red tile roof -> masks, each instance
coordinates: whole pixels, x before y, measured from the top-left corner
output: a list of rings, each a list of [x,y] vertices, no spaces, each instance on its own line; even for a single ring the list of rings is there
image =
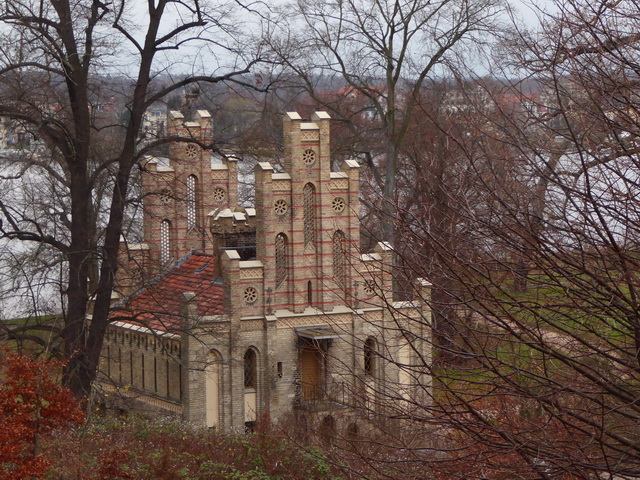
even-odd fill
[[[223,314],[223,287],[220,279],[216,280],[214,272],[214,257],[198,253],[193,253],[185,258],[171,270],[156,280],[153,284],[149,285],[132,295],[124,304],[114,308],[110,315],[111,321],[118,321],[141,326],[164,332],[180,333],[180,311],[182,294],[186,292],[192,292],[196,294],[198,302],[198,315],[203,316]]]

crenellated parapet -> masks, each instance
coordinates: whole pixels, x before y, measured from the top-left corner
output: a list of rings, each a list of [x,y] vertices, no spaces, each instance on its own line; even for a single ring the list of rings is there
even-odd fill
[[[211,232],[217,234],[221,234],[233,232],[255,232],[255,228],[256,212],[254,208],[242,208],[238,209],[224,208],[219,208],[209,213],[209,219]]]

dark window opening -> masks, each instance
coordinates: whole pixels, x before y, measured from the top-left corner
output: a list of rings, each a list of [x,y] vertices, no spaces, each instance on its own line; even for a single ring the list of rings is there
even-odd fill
[[[369,338],[365,341],[364,350],[364,370],[366,375],[374,375],[375,365],[375,339]]]
[[[357,423],[352,423],[347,427],[346,431],[346,435],[349,440],[354,440],[358,439],[359,435],[359,427]]]
[[[244,356],[244,388],[255,388],[256,384],[256,380],[255,376],[256,370],[256,353],[252,350],[247,350]]]

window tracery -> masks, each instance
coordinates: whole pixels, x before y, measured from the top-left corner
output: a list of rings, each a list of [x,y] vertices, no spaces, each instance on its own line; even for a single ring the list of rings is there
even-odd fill
[[[304,244],[315,244],[316,240],[315,200],[315,186],[311,183],[307,183],[303,189],[303,200]]]
[[[245,352],[244,359],[244,385],[245,389],[256,389],[256,355],[255,350],[249,349]]]
[[[288,205],[286,201],[282,199],[279,199],[274,202],[274,211],[277,216],[282,216],[286,214],[288,210]]]
[[[258,293],[256,288],[254,287],[247,287],[244,292],[244,300],[247,305],[254,305],[256,302],[258,298]]]
[[[215,202],[219,204],[225,202],[226,198],[226,192],[224,188],[220,187],[215,187],[213,193],[213,198]]]
[[[170,240],[170,224],[169,220],[162,220],[160,227],[160,258],[162,265],[166,265],[170,259],[170,247],[171,249]]]
[[[335,197],[332,201],[332,208],[334,212],[339,213],[343,212],[345,210],[346,204],[345,200],[341,197]]]
[[[185,153],[185,157],[188,159],[194,159],[197,157],[198,153],[198,146],[194,144],[191,143],[186,146]]]
[[[186,183],[187,195],[187,225],[188,231],[196,227],[197,220],[196,189],[196,178],[194,175],[190,175],[187,179]]]
[[[279,288],[285,280],[287,276],[288,258],[288,244],[286,235],[280,232],[275,239],[275,264],[276,284],[276,288]]]
[[[345,238],[344,234],[340,229],[334,233],[332,245],[333,261],[333,271],[335,282],[341,287],[346,288],[346,265]]]
[[[315,163],[316,159],[316,155],[313,149],[308,149],[304,151],[303,156],[303,161],[306,166],[311,166]]]

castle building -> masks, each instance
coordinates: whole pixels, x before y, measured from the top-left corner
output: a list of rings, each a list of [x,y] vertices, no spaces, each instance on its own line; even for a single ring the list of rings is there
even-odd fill
[[[172,412],[195,424],[226,429],[242,428],[267,415],[275,421],[293,412],[306,422],[323,421],[331,423],[336,413],[386,409],[384,398],[428,400],[430,381],[426,368],[430,362],[430,312],[426,302],[394,302],[392,298],[391,249],[381,242],[372,253],[359,253],[359,164],[346,160],[339,172],[331,172],[330,119],[326,112],[317,112],[306,122],[296,112],[284,115],[284,158],[279,172],[271,163],[258,162],[255,169],[255,208],[238,208],[237,163],[233,157],[212,165],[210,152],[203,148],[211,141],[211,118],[207,111],[197,111],[194,121],[186,121],[179,112],[170,112],[166,132],[185,141],[170,143],[168,163],[148,158],[142,181],[144,201],[144,244],[123,244],[118,282],[121,301],[114,307],[102,353],[101,386],[113,398],[125,398],[137,407]],[[430,284],[419,280],[415,286],[419,299],[428,297]]]

